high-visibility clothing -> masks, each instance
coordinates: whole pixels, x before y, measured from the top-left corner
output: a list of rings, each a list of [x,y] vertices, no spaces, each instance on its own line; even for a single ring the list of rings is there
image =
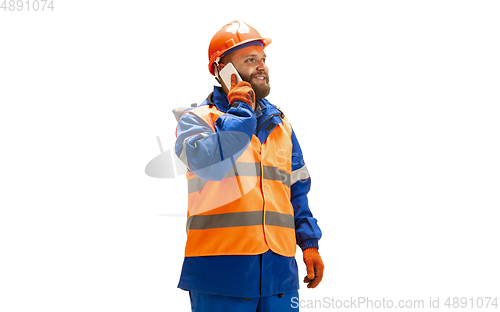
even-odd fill
[[[225,175],[232,174],[232,159],[227,155],[233,155],[235,162],[246,148],[254,134],[262,145],[282,121],[281,112],[266,99],[259,100],[257,104],[261,109],[254,111],[247,105],[230,107],[227,97],[219,87],[214,87],[213,91],[200,106],[213,105],[221,112],[226,113],[217,118],[213,126],[197,116],[186,112],[178,121],[176,132],[177,138],[174,151],[188,166],[190,171],[204,181],[221,181]],[[259,255],[229,255],[184,257],[178,288],[185,290],[224,296],[254,298],[295,291],[299,288],[298,268],[295,257],[286,257],[269,250]],[[321,231],[309,207],[307,196],[311,186],[311,179],[304,161],[299,142],[292,128],[292,145],[290,185],[291,201],[294,210],[295,236],[297,244],[302,250],[312,247],[318,247],[318,242],[321,237]],[[205,182],[192,184],[191,187],[201,187]],[[239,174],[245,169],[236,168]],[[297,102],[289,105],[299,105]]]
[[[261,254],[270,249],[283,256],[291,257],[295,255],[296,247],[294,213],[290,198],[292,146],[292,129],[285,117],[282,122],[277,125],[262,145],[254,134],[243,152],[235,159],[235,155],[229,155],[223,162],[227,163],[226,168],[231,165],[220,181],[205,181],[189,170],[186,174],[188,185],[188,207],[186,257],[221,255],[252,255]],[[217,119],[225,114],[212,105],[203,105],[186,112],[204,121],[214,132]],[[224,167],[220,162],[211,165]]]

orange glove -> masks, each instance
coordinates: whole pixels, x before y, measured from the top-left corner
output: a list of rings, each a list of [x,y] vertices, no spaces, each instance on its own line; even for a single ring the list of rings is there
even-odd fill
[[[307,271],[307,275],[304,279],[304,283],[308,283],[307,288],[314,288],[321,282],[323,275],[324,265],[322,261],[321,257],[318,251],[318,249],[313,247],[314,248],[309,248],[303,251],[303,259],[306,266]]]
[[[242,102],[247,104],[254,109],[255,95],[254,91],[251,86],[251,84],[245,81],[240,81],[237,85],[236,78],[235,74],[231,74],[231,89],[228,93],[229,104],[231,105],[237,101]]]

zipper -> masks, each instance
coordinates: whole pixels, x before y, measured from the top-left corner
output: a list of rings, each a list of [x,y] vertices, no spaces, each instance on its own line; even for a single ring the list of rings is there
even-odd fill
[[[256,136],[258,136],[259,133],[262,128],[272,117],[280,116],[283,114],[279,113],[277,114],[273,114],[268,117],[261,125],[257,130],[257,132]]]

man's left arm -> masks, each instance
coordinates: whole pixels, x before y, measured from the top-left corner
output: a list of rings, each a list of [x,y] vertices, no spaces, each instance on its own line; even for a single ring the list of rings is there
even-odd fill
[[[314,288],[321,282],[323,274],[324,266],[318,251],[319,246],[318,242],[322,235],[320,228],[317,224],[317,220],[313,216],[309,207],[307,195],[311,186],[311,179],[303,158],[302,152],[294,131],[292,131],[292,162],[291,185],[291,201],[294,211],[296,240],[303,253],[303,258],[306,265],[307,275],[304,279],[304,283],[308,283],[308,288]]]

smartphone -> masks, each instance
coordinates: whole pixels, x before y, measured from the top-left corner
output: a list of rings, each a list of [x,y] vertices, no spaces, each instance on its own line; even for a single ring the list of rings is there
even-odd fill
[[[231,88],[231,75],[235,73],[237,82],[238,84],[242,80],[234,65],[230,62],[226,64],[226,65],[219,73],[222,80],[227,89],[230,90]]]

